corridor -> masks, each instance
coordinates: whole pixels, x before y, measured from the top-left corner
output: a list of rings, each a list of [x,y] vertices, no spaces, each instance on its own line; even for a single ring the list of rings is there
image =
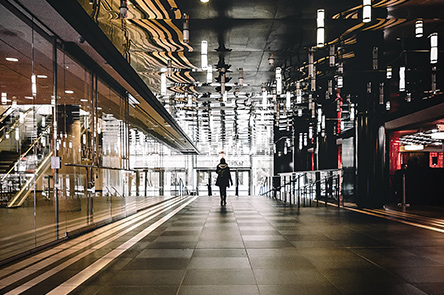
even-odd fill
[[[229,197],[227,206],[221,207],[217,197],[193,196],[167,200],[131,216],[60,244],[3,268],[0,272],[0,293],[9,294],[192,294],[244,294],[415,294],[443,294],[444,286],[444,234],[439,232],[357,212],[333,207],[303,208],[291,207],[275,200],[262,197]]]

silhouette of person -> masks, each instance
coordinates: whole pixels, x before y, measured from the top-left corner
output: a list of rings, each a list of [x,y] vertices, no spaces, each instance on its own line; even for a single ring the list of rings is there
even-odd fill
[[[226,189],[231,185],[229,184],[233,185],[233,183],[230,172],[230,169],[224,158],[221,158],[219,163],[216,168],[217,177],[216,181],[216,185],[219,186],[220,191],[221,205],[221,206],[226,205]]]

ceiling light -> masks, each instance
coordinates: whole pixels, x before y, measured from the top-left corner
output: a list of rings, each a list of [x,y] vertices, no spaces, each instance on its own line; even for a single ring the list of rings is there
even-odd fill
[[[417,20],[415,24],[415,36],[416,38],[420,38],[423,37],[423,21],[421,20]]]
[[[11,57],[7,57],[6,60],[12,62],[17,62],[20,61],[16,58]]]
[[[35,98],[37,90],[36,81],[36,76],[37,75],[33,74],[32,73],[31,77],[32,94]]]
[[[405,79],[405,67],[400,67],[399,72],[399,91],[401,92],[405,91],[406,84]]]
[[[243,68],[239,68],[238,84],[239,86],[243,86],[244,79],[243,72]]]
[[[213,77],[213,72],[212,65],[208,65],[207,68],[207,83],[212,83]]]
[[[210,1],[208,0],[199,0],[203,3],[208,3]]]
[[[188,43],[189,41],[189,17],[188,15],[184,13],[183,16],[184,21],[183,26],[183,41],[184,43]]]
[[[274,57],[273,53],[269,53],[268,62],[270,66],[274,65],[275,60]]]
[[[330,44],[329,55],[329,65],[330,67],[334,67],[335,65],[335,46],[333,43],[331,46]]]
[[[88,102],[88,99],[84,98],[80,99],[81,102]]]
[[[371,0],[363,0],[363,22],[366,23],[371,21]]]
[[[430,52],[430,63],[433,64],[437,63],[438,59],[438,33],[435,32],[430,35],[430,43],[431,47]]]
[[[318,9],[317,12],[317,47],[321,48],[324,47],[325,39],[325,13],[324,9]]]
[[[166,76],[164,72],[162,72],[161,75],[161,95],[166,95],[167,89],[167,87],[166,82],[167,84]]]
[[[207,41],[203,40],[201,43],[201,60],[202,66],[201,66],[204,71],[207,68],[208,64],[208,45]]]
[[[120,3],[120,15],[119,13],[120,18],[125,19],[123,18],[127,18],[127,10],[128,12],[127,4],[127,0],[121,0]]]
[[[434,139],[439,139],[444,140],[444,132],[434,132],[431,134],[431,138]]]
[[[413,151],[422,150],[424,149],[424,145],[416,144],[409,144],[404,146],[404,150],[409,151]]]
[[[282,69],[279,67],[277,67],[275,72],[276,80],[276,87],[277,95],[281,95],[282,93]]]
[[[47,75],[37,75],[37,78],[44,79],[48,78]]]
[[[65,93],[68,94],[72,94],[75,92],[72,90],[65,90]]]
[[[387,66],[386,73],[386,77],[387,79],[391,79],[392,77],[392,68],[391,66]]]

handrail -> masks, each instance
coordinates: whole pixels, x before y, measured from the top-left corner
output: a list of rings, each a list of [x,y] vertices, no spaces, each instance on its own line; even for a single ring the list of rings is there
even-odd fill
[[[19,124],[20,124],[20,118],[21,117],[17,118],[15,122],[12,124],[7,133],[8,133],[8,135],[16,128],[15,126]],[[30,108],[23,113],[26,115],[33,109],[31,108]],[[4,135],[1,135],[0,138],[0,144],[4,139]]]
[[[2,123],[5,119],[8,116],[12,113],[14,109],[13,110],[12,106],[9,106],[0,116],[0,123]],[[0,130],[0,131],[4,128],[3,126]]]
[[[22,154],[20,156],[15,163],[2,178],[0,181],[3,181],[16,167],[19,163],[32,149],[36,145],[47,130],[48,129],[53,125],[51,123],[40,135],[26,151]]]

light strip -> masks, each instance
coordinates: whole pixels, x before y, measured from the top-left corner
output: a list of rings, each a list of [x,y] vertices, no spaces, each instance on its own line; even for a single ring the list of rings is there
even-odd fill
[[[363,0],[363,22],[366,23],[371,22],[371,0]]]
[[[430,47],[431,45],[430,54],[430,63],[433,64],[437,63],[438,61],[438,33],[435,32],[430,35]]]
[[[317,47],[321,48],[324,47],[325,39],[325,13],[324,9],[318,9],[317,12]]]

